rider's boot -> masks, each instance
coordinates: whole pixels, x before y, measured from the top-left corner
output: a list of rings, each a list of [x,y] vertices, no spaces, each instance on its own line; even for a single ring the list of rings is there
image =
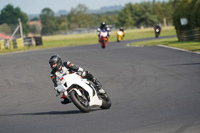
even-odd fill
[[[63,94],[60,99],[60,102],[63,104],[67,104],[72,102]]]
[[[99,92],[101,94],[107,93],[103,90],[101,83],[94,77],[93,78],[93,82],[96,86],[97,92]]]
[[[102,88],[102,86],[100,82],[88,71],[84,71],[82,75],[83,77],[91,81],[95,84],[96,87],[95,88],[97,92],[102,94],[105,93],[106,93]]]

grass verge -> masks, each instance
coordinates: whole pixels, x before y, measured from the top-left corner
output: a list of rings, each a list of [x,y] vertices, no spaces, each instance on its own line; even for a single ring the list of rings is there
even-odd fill
[[[139,42],[130,44],[129,46],[148,46],[163,45],[173,47],[182,49],[194,52],[200,52],[200,42],[194,41],[187,41],[181,42],[177,40],[179,39],[175,38],[170,38],[168,39],[161,39],[149,41]]]

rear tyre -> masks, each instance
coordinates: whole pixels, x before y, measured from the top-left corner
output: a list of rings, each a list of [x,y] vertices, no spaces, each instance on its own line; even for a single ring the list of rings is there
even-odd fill
[[[70,94],[71,99],[74,104],[77,108],[83,112],[88,113],[86,112],[90,112],[91,108],[90,108],[88,99],[83,96],[83,97],[78,95],[76,91],[71,91]]]

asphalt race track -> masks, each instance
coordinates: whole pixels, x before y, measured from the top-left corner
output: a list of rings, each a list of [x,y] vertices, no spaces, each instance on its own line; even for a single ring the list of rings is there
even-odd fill
[[[123,41],[119,43],[111,41],[105,49],[101,49],[100,44],[72,47],[58,48],[34,51],[0,55],[0,133],[57,133],[61,132],[70,133],[163,133],[200,133],[200,55],[194,53],[181,51],[157,46],[145,47],[129,47],[125,44],[132,42],[141,41],[146,39],[138,39],[138,40]],[[53,89],[53,84],[49,76],[50,70],[48,62],[49,58],[52,54],[59,54],[65,62],[68,60],[79,66],[93,73],[102,83],[104,88],[109,95],[112,101],[112,105],[110,109],[106,110],[102,110],[98,108],[93,109],[90,113],[82,113],[72,104],[64,105],[60,104],[59,97],[56,97],[56,93]],[[147,39],[146,40],[150,40],[155,38]]]

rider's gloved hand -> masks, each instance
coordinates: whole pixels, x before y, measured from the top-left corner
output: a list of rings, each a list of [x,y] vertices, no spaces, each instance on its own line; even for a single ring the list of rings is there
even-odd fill
[[[84,71],[83,68],[79,67],[78,69],[78,73],[79,71],[83,72]]]
[[[78,71],[77,74],[80,76],[82,76],[83,71],[82,73],[82,71]]]
[[[79,67],[77,73],[79,76],[82,76],[83,71],[84,72],[83,68]]]
[[[84,71],[79,73],[78,71],[79,74],[77,75],[79,75],[83,78],[85,78],[85,77],[88,73],[88,71]]]

